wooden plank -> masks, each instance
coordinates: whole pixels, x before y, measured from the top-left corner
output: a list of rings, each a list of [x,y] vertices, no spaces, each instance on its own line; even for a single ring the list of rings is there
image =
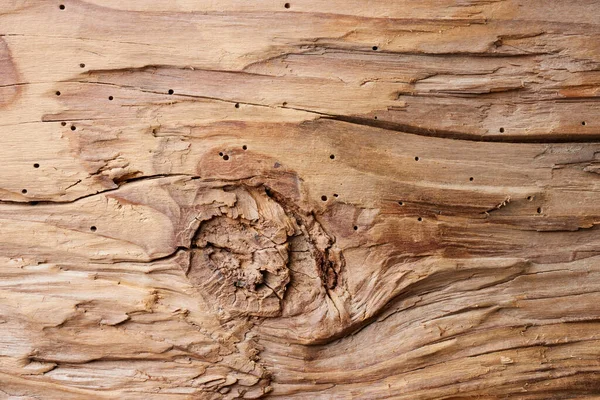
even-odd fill
[[[234,398],[325,399],[559,398],[591,396],[599,392],[598,293],[600,289],[599,183],[600,5],[597,1],[357,1],[155,1],[71,0],[61,2],[10,0],[0,6],[0,393],[7,398],[208,399]]]

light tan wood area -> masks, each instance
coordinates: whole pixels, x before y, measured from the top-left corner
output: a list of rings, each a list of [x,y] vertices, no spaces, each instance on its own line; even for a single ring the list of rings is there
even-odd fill
[[[541,399],[594,398],[600,389],[600,1],[504,0],[288,0],[1,0],[0,9],[0,395],[2,399],[350,399]]]

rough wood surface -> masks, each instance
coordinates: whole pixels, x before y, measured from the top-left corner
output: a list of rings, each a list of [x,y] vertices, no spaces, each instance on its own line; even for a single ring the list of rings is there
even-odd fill
[[[535,399],[590,398],[600,392],[600,160],[600,1],[506,0],[378,0],[292,0],[288,3],[262,0],[2,0],[0,7],[0,398],[17,399],[223,399],[246,398],[301,399]]]

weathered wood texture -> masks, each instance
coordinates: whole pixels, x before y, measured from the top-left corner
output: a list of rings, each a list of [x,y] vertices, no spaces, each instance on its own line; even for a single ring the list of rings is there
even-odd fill
[[[590,398],[600,392],[600,161],[600,1],[506,0],[334,0],[252,0],[2,0],[0,12],[0,397],[14,399],[407,399],[512,398],[525,399]]]

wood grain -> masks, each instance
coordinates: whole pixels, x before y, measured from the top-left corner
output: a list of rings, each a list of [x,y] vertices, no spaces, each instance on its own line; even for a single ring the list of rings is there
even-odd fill
[[[593,0],[329,1],[64,0],[5,0],[0,9],[0,399],[499,399],[594,398],[600,391],[600,308],[600,180],[600,2]]]

